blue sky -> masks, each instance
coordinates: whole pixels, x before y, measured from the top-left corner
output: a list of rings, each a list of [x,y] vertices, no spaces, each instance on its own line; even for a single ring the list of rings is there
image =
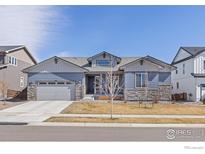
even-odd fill
[[[34,49],[39,61],[50,57],[54,55],[61,56],[90,56],[102,51],[107,51],[120,56],[141,56],[150,55],[170,63],[180,46],[205,46],[205,6],[56,6],[52,6],[46,11],[41,11],[45,13],[50,11],[50,14],[45,17],[48,21],[46,27],[47,34],[43,35],[44,39],[35,44],[41,43],[41,45]],[[41,33],[46,30],[42,30],[42,20],[34,24],[40,23]],[[31,45],[31,49],[35,45]]]

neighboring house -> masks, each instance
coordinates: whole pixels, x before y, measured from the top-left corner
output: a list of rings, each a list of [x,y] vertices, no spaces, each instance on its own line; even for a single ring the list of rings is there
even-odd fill
[[[27,87],[27,74],[23,73],[22,70],[30,66],[37,64],[35,59],[32,56],[28,50],[25,46],[20,45],[18,46],[0,46],[0,79],[1,83],[5,83],[6,87],[7,94],[7,98],[14,97]],[[0,99],[2,99],[2,91],[1,89],[0,95]]]
[[[172,77],[173,93],[187,93],[188,98],[187,99],[191,101],[199,101],[205,98],[205,52],[205,47],[181,47],[174,58],[172,64],[174,66],[178,68],[172,72]]]
[[[38,64],[25,69],[24,72],[28,73],[28,100],[77,100],[81,99],[86,96],[93,96],[97,99],[104,95],[102,89],[100,88],[102,85],[102,79],[105,78],[105,74],[110,71],[111,64],[112,62],[113,70],[114,74],[118,75],[121,81],[124,81],[124,90],[119,95],[122,99],[129,100],[133,100],[146,99],[151,100],[157,95],[159,95],[161,100],[171,100],[171,71],[173,67],[166,63],[149,56],[143,57],[119,57],[111,54],[107,52],[102,52],[90,57],[58,57],[56,56],[41,62]]]

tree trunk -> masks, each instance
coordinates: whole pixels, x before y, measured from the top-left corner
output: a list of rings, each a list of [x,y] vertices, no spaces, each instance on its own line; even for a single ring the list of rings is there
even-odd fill
[[[113,119],[113,98],[111,98],[111,119]]]

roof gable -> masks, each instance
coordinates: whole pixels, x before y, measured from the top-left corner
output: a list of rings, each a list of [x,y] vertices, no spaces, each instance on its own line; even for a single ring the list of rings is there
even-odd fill
[[[120,67],[123,68],[124,68],[128,66],[129,65],[135,64],[134,63],[142,60],[143,62],[143,60],[151,62],[153,65],[156,65],[163,68],[166,67],[170,67],[171,68],[173,67],[169,64],[155,58],[150,56],[144,56],[146,57],[142,57],[135,60]]]
[[[122,59],[121,58],[114,55],[105,51],[102,52],[97,54],[93,56],[88,58],[87,60],[89,61],[93,61],[91,60],[99,56],[104,55],[108,55],[116,58],[118,62]]]
[[[81,72],[87,72],[88,70],[77,65],[67,61],[63,59],[56,56],[55,56],[51,58],[43,61],[39,63],[36,65],[34,65],[23,70],[23,72],[29,73],[40,72],[44,73],[49,72],[78,72],[76,73]]]
[[[182,48],[180,48],[177,53],[172,62],[173,63],[171,64],[176,63],[179,61],[183,60],[187,58],[192,57],[192,54],[190,53],[186,50]]]
[[[0,46],[0,52],[3,52],[1,51],[6,52],[7,51],[16,49],[24,47],[23,45],[13,45],[9,46]]]
[[[205,47],[180,47],[183,49],[188,52],[192,55],[194,56],[201,53],[201,52],[205,51]]]
[[[194,57],[205,51],[205,47],[180,47],[180,48],[177,53],[172,62],[172,65],[179,63]]]
[[[5,52],[7,54],[14,54],[15,55],[14,51],[15,52],[21,51],[22,48],[28,56],[29,59],[30,57],[30,60],[34,63],[32,64],[37,64],[37,61],[35,59],[24,45],[18,45],[14,46],[0,46],[0,52]]]

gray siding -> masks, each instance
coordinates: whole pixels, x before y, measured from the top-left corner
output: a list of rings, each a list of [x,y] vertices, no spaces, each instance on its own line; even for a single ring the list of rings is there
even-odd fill
[[[23,73],[22,70],[32,65],[28,63],[17,59],[17,66],[10,65],[5,69],[0,70],[0,80],[2,80],[6,82],[8,86],[8,89],[19,91],[24,90],[22,89],[26,88],[27,84],[27,74]],[[24,87],[20,87],[20,77],[24,77]]]
[[[96,67],[97,66],[96,63],[97,60],[111,60],[111,55],[110,55],[106,53],[106,57],[104,59],[103,54],[99,55],[95,57],[93,57],[92,62],[92,67]],[[117,62],[116,57],[114,57],[112,56],[113,59],[112,60],[113,66],[117,65]]]
[[[29,73],[47,72],[68,72],[77,73],[75,72],[79,73],[86,72],[86,70],[76,65],[69,62],[67,62],[59,58],[55,57],[48,59],[30,68],[26,69]]]
[[[63,72],[59,73],[58,72],[54,73],[29,73],[28,75],[29,81],[29,83],[36,83],[38,81],[55,81],[53,80],[63,81],[67,80],[74,81],[83,82],[84,77],[84,73],[73,73]]]

